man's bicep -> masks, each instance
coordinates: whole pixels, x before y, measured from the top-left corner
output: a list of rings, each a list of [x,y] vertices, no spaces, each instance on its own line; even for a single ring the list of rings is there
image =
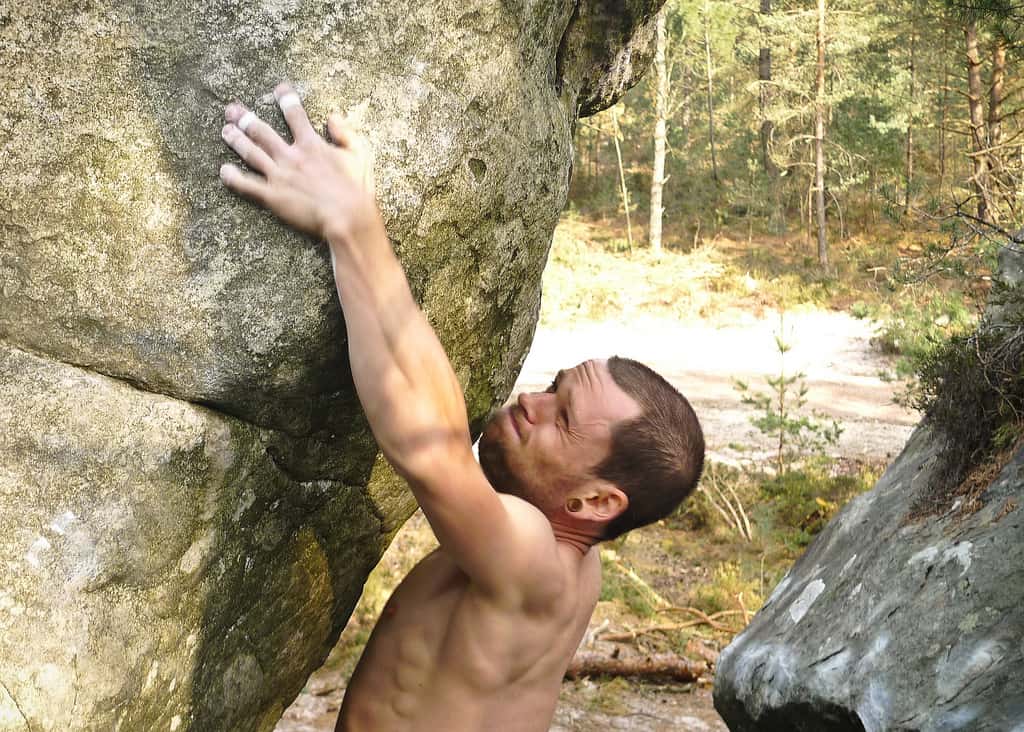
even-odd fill
[[[555,560],[556,554],[553,535],[547,522],[540,513],[526,506],[510,509],[490,484],[470,453],[454,458],[448,468],[414,486],[414,492],[441,546],[473,582],[489,593],[507,599],[524,598],[544,575],[545,564]]]

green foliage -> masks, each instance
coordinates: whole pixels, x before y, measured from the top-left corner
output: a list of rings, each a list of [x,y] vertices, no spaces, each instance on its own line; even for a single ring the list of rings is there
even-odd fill
[[[972,334],[957,334],[938,344],[919,361],[916,382],[907,395],[908,402],[925,414],[927,422],[945,439],[946,449],[940,454],[941,466],[930,483],[932,490],[918,499],[917,511],[924,512],[944,510],[951,503],[957,489],[973,467],[1016,443],[1024,426],[1024,325],[1019,318],[1005,323],[984,323]],[[1024,309],[1024,290],[1016,289],[1003,294],[1005,308],[1018,313]]]
[[[769,392],[754,392],[744,382],[736,380],[736,388],[741,393],[743,403],[754,407],[760,414],[751,418],[751,422],[763,433],[772,437],[777,447],[775,463],[776,474],[783,476],[795,462],[810,454],[822,454],[828,446],[836,444],[842,432],[840,425],[834,419],[829,423],[817,416],[812,417],[800,412],[806,403],[807,390],[803,373],[786,374],[784,356],[792,347],[783,339],[784,319],[780,313],[780,329],[776,336],[776,346],[780,356],[780,373],[776,376],[766,378]]]
[[[857,301],[850,306],[850,314],[855,318],[861,320],[869,318],[871,316],[872,310],[868,304],[862,301]]]
[[[813,4],[774,0],[772,15],[761,14],[756,0],[671,0],[667,3],[669,92],[667,183],[664,192],[666,227],[681,233],[666,246],[684,247],[729,228],[741,229],[752,243],[755,231],[800,233],[808,224],[808,201],[813,182],[816,50],[816,20]],[[904,228],[929,228],[958,201],[974,207],[971,160],[956,141],[968,124],[962,19],[951,8],[982,18],[981,45],[985,76],[990,74],[992,44],[1024,17],[1017,0],[862,0],[829,0],[826,22],[826,205],[833,246],[853,231],[868,232],[884,217]],[[610,117],[605,112],[581,123],[577,131],[577,154],[572,196],[588,214],[622,216]],[[656,74],[650,73],[618,105],[625,173],[635,220],[641,230],[649,213]],[[1002,170],[994,207],[1007,230],[1019,219],[1013,182],[1021,178],[1021,102],[1011,92],[1003,104],[1003,140],[1006,147],[996,166]],[[758,82],[758,59],[762,47],[771,52],[771,84]],[[1011,48],[1007,70],[1007,89],[1015,88],[1022,57]],[[761,144],[763,124],[769,123],[771,171],[764,168]],[[718,180],[713,180],[709,127],[714,125]],[[913,177],[907,181],[908,132],[912,132]]]
[[[797,551],[807,545],[825,526],[845,503],[853,497],[871,488],[879,476],[872,469],[863,467],[855,474],[833,474],[830,460],[819,458],[807,462],[798,469],[781,474],[766,477],[761,485],[762,496],[771,507],[771,521],[775,532],[788,547]]]
[[[1013,41],[1020,38],[1024,33],[1024,6],[1017,0],[943,0],[959,17],[990,22],[996,31],[1009,40]]]
[[[598,682],[596,691],[588,701],[588,708],[609,715],[620,716],[628,713],[629,709],[623,700],[623,696],[631,691],[629,681],[621,676],[609,679],[603,679]]]
[[[695,594],[694,605],[709,615],[719,612],[736,608],[738,597],[742,595],[744,604],[749,608],[758,609],[763,603],[762,590],[759,577],[738,562],[728,561],[718,565],[707,582],[701,585]]]
[[[908,377],[918,372],[951,337],[967,333],[976,324],[976,316],[965,302],[965,297],[959,290],[946,293],[938,293],[925,298],[909,299],[894,307],[888,306],[880,309],[874,316],[883,322],[875,341],[883,352],[899,356],[894,367],[898,377]]]
[[[602,584],[600,600],[621,602],[634,614],[643,618],[652,617],[655,613],[656,598],[647,586],[637,578],[632,571],[623,567],[622,561],[614,551],[604,549],[601,553],[602,571]]]
[[[870,470],[862,469],[854,474],[834,473],[835,462],[826,455],[827,448],[836,444],[842,432],[839,422],[802,413],[808,390],[801,373],[786,374],[783,357],[792,348],[782,336],[784,323],[780,315],[780,330],[776,337],[776,346],[780,356],[780,374],[767,379],[770,390],[766,392],[751,392],[747,384],[737,383],[745,404],[755,407],[761,413],[750,420],[761,432],[772,437],[777,447],[772,471],[758,471],[746,476],[745,482],[759,486],[758,504],[752,511],[761,537],[775,536],[792,552],[800,551],[827,523],[844,503],[858,493],[870,488],[877,476]]]

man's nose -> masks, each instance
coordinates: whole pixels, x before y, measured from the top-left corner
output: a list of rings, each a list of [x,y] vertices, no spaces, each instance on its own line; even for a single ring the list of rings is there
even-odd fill
[[[517,403],[522,409],[528,421],[532,424],[536,424],[545,420],[547,414],[553,406],[555,395],[544,392],[536,393],[522,393],[518,396]]]

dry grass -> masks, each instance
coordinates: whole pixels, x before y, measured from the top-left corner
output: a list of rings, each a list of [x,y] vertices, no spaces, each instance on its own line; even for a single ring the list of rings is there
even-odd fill
[[[974,514],[985,505],[984,494],[1008,464],[1024,445],[1024,435],[1011,446],[998,451],[970,469],[966,476],[952,491],[933,504],[923,504],[907,518],[906,524],[915,523],[937,515],[951,514],[955,520],[959,521]],[[1015,505],[1009,508],[1003,505],[1003,516],[1015,509]]]
[[[723,233],[689,242],[683,247],[667,247],[659,257],[645,246],[637,245],[629,253],[624,236],[613,224],[584,219],[571,212],[564,215],[557,228],[544,278],[541,326],[564,327],[583,321],[628,321],[641,317],[658,317],[685,320],[721,317],[740,312],[758,315],[781,306],[791,310],[806,306],[848,309],[853,303],[875,305],[888,297],[886,276],[893,269],[900,242],[885,237],[873,242],[855,237],[834,245],[835,270],[822,273],[800,237],[762,236],[752,246],[743,238]]]

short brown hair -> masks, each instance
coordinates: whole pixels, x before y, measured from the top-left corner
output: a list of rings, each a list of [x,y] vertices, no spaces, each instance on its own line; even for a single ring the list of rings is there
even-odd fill
[[[688,400],[661,376],[645,365],[631,359],[612,357],[608,362],[609,371],[620,388],[638,403],[642,411],[640,416],[619,424],[613,429],[611,454],[595,468],[595,476],[618,486],[629,498],[628,508],[607,525],[603,540],[613,539],[632,529],[652,523],[668,515],[695,489],[703,469],[705,446],[701,426]]]

